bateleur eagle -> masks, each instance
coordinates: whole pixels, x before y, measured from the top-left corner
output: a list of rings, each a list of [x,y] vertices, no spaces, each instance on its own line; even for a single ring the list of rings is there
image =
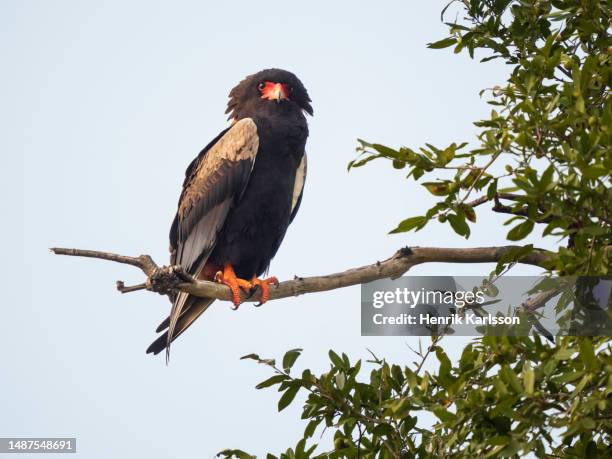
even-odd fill
[[[232,124],[206,146],[187,168],[176,214],[170,232],[171,265],[179,265],[196,278],[222,282],[231,289],[235,308],[240,305],[240,288],[248,291],[261,290],[261,303],[268,299],[269,284],[277,282],[276,278],[258,279],[267,270],[300,206],[306,174],[305,146],[309,128],[304,113],[313,114],[309,96],[302,83],[293,73],[278,69],[267,69],[247,77],[230,91],[227,112]],[[210,306],[214,299],[197,297],[181,292],[175,295],[170,316],[158,326],[157,332],[166,331],[149,346],[147,353],[159,354],[164,348],[168,357],[171,342],[179,336]]]

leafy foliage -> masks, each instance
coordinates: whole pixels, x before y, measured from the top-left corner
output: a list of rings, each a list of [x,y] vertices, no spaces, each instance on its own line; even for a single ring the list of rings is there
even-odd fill
[[[489,118],[474,123],[480,128],[477,146],[457,142],[441,149],[429,144],[419,148],[395,148],[359,140],[359,157],[349,164],[349,169],[362,167],[374,160],[385,159],[430,192],[436,203],[422,215],[412,216],[399,223],[392,233],[418,231],[435,220],[448,224],[454,232],[468,239],[482,205],[490,204],[492,211],[509,215],[507,240],[520,241],[539,228],[543,237],[558,237],[565,243],[554,256],[549,271],[559,274],[609,274],[612,232],[611,152],[612,116],[610,85],[612,78],[611,2],[602,0],[454,0],[445,9],[458,6],[465,18],[447,23],[450,35],[428,46],[433,49],[454,48],[454,53],[485,54],[480,62],[501,59],[511,68],[506,83],[484,91],[492,108]],[[436,336],[429,347],[415,351],[419,359],[412,365],[395,365],[374,356],[372,360],[351,362],[347,355],[329,351],[330,369],[319,376],[305,368],[298,377],[292,370],[302,350],[289,350],[280,364],[253,354],[244,357],[269,366],[275,373],[256,388],[275,388],[280,392],[278,411],[290,406],[300,393],[307,395],[301,411],[307,427],[295,447],[267,458],[347,457],[428,458],[517,457],[531,453],[538,457],[612,457],[612,358],[608,337],[584,338],[563,336],[551,344],[538,337],[480,337],[464,348],[458,363],[451,362]],[[530,244],[510,252],[496,267],[495,276],[502,274],[517,260],[534,249]],[[315,442],[315,434],[324,431],[333,434],[333,447],[325,453]],[[241,450],[224,450],[219,456],[247,458],[252,456]],[[426,371],[426,360],[434,356],[438,359],[437,371]],[[570,299],[564,293],[558,303],[559,312]],[[368,374],[363,367],[373,365]]]
[[[352,363],[346,355],[329,351],[330,369],[317,377],[306,369],[298,377],[291,374],[292,367],[278,368],[273,360],[265,360],[253,355],[247,357],[269,366],[276,374],[257,387],[276,387],[280,393],[279,411],[285,408],[301,390],[307,394],[302,410],[302,419],[307,421],[303,437],[295,446],[276,456],[269,453],[268,458],[297,459],[316,457],[343,458],[368,457],[409,457],[432,458],[515,457],[533,452],[539,457],[610,457],[612,434],[612,358],[606,337],[597,339],[564,337],[554,347],[536,337],[484,337],[465,347],[458,363],[453,365],[436,337],[427,349],[414,351],[419,359],[412,365],[400,368],[374,356],[368,363],[374,367],[364,379],[361,360]],[[325,429],[334,429],[332,451],[315,453],[315,434]],[[425,361],[435,355],[439,363],[436,374],[423,370]],[[219,454],[225,457],[251,457],[239,450],[226,450]],[[431,426],[423,426],[423,421],[431,417]]]
[[[439,200],[423,215],[404,219],[391,233],[418,231],[434,220],[448,223],[454,232],[468,239],[471,224],[477,221],[476,207],[491,201],[493,211],[509,214],[507,240],[520,241],[539,227],[543,236],[558,236],[568,243],[558,251],[554,268],[560,274],[586,273],[600,274],[609,272],[610,251],[603,248],[610,246],[612,235],[612,192],[610,185],[612,166],[612,102],[610,92],[612,77],[612,39],[610,35],[611,2],[593,0],[525,1],[467,0],[450,4],[460,4],[467,16],[463,21],[449,22],[450,36],[428,46],[434,49],[453,47],[456,54],[466,50],[472,58],[479,51],[486,53],[481,62],[502,58],[512,69],[505,85],[480,92],[490,96],[488,102],[492,107],[490,117],[474,124],[480,128],[479,145],[468,150],[468,143],[454,143],[442,149],[429,144],[417,149],[403,147],[399,149],[360,140],[360,157],[350,163],[349,168],[361,167],[373,160],[383,158],[391,161],[394,168],[408,170],[407,177],[418,182]]]

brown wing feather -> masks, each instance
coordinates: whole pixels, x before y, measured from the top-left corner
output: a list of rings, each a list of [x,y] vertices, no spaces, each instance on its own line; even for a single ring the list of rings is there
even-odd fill
[[[256,125],[251,119],[247,118],[237,122],[198,156],[188,169],[176,216],[171,229],[171,258],[174,263],[180,265],[196,277],[203,267],[211,253],[230,209],[240,197],[246,187],[252,170],[259,145]],[[181,293],[175,297],[169,319],[165,345],[168,357],[171,342],[190,325],[211,304],[208,299],[193,302],[189,294]],[[147,352],[154,352],[158,349],[160,336]],[[177,326],[183,312],[185,319]],[[192,313],[185,308],[197,307]]]
[[[253,166],[259,143],[256,124],[248,118],[235,123],[210,149],[197,164],[189,182],[185,184],[178,208],[177,217],[177,227],[176,262],[188,270],[191,274],[196,275],[202,258],[209,255],[216,241],[216,237],[224,222],[230,208],[241,195],[245,188]]]

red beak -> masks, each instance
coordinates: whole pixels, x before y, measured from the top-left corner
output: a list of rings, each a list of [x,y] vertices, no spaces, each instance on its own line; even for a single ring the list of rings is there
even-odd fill
[[[275,100],[278,102],[288,99],[288,92],[284,84],[266,81],[264,87],[261,91],[262,95],[261,98],[271,100]]]

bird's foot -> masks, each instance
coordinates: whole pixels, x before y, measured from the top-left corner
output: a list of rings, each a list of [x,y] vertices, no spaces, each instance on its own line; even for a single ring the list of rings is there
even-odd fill
[[[253,288],[253,284],[246,280],[237,277],[231,265],[227,264],[223,267],[223,271],[218,271],[215,276],[215,281],[226,285],[230,288],[232,295],[232,301],[234,305],[233,310],[238,309],[241,303],[240,292],[241,289],[246,292],[250,292]]]
[[[172,265],[170,266],[164,266],[156,268],[147,280],[146,285],[147,289],[158,293],[164,295],[171,293],[177,286],[179,284],[183,282],[191,283],[194,281],[193,277],[186,272],[180,265]]]
[[[260,306],[268,301],[269,298],[270,284],[276,285],[280,284],[277,278],[273,276],[265,279],[259,279],[254,276],[250,282],[255,290],[258,286],[261,290],[260,302],[255,306]]]

